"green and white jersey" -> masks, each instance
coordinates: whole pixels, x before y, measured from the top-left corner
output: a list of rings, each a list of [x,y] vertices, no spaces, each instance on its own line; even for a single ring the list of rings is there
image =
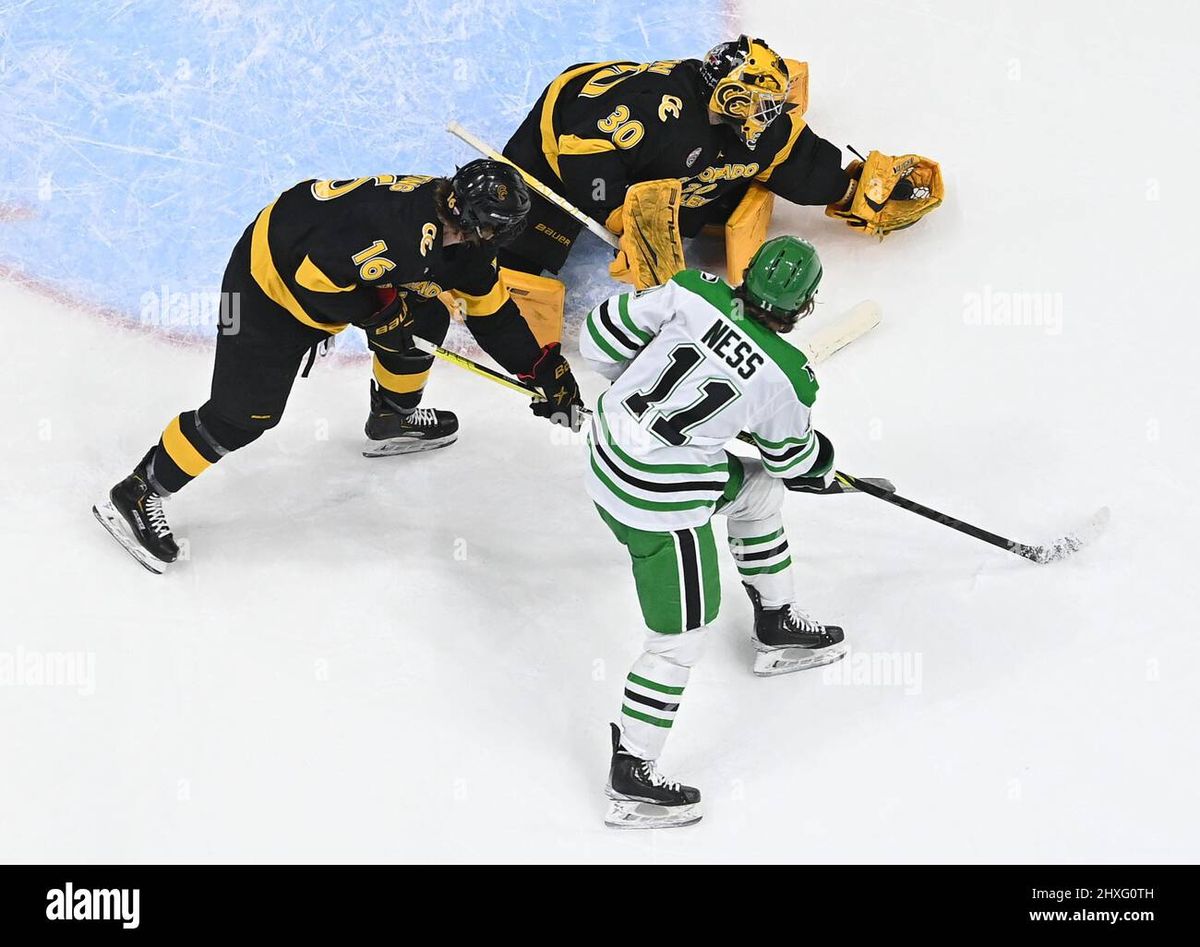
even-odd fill
[[[687,269],[659,288],[609,298],[588,314],[581,336],[581,353],[609,378],[620,375],[598,401],[589,439],[588,492],[597,504],[618,521],[642,530],[663,531],[696,527],[709,520],[730,479],[730,463],[724,447],[744,429],[753,435],[768,473],[779,478],[826,473],[813,468],[819,452],[810,417],[818,386],[804,354],[777,335],[744,315],[730,285],[713,274]]]

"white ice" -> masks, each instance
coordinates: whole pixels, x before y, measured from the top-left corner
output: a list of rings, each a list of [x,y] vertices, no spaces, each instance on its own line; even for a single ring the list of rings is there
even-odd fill
[[[1114,520],[1097,544],[1060,564],[1038,567],[863,496],[788,499],[802,604],[846,629],[856,654],[897,654],[921,674],[906,685],[840,683],[818,671],[764,680],[751,676],[747,605],[731,567],[710,651],[691,682],[661,768],[704,790],[705,821],[676,832],[616,833],[601,826],[608,730],[641,629],[627,563],[581,490],[582,450],[530,416],[519,398],[447,365],[437,369],[427,402],[460,412],[461,442],[436,454],[367,461],[359,453],[368,375],[364,362],[322,364],[296,388],[282,426],[198,480],[168,506],[191,557],[163,579],[146,574],[96,526],[88,507],[139,458],[172,416],[205,400],[212,353],[126,330],[13,285],[1,285],[0,655],[80,651],[94,656],[94,688],[0,683],[0,859],[7,861],[409,860],[1047,862],[1191,861],[1197,857],[1197,500],[1195,251],[1191,170],[1197,146],[1193,6],[1072,3],[835,5],[746,3],[744,26],[812,65],[811,125],[838,144],[932,154],[947,169],[948,204],[916,228],[877,244],[805,208],[781,209],[775,227],[811,236],[826,261],[822,297],[829,313],[868,296],[883,302],[884,324],[822,369],[818,425],[833,437],[844,470],[893,478],[901,492],[1026,542],[1049,540],[1107,503]],[[970,325],[1013,293],[1051,293],[1050,326]]]

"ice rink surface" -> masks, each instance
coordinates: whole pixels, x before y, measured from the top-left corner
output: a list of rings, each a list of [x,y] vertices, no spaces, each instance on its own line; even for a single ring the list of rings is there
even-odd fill
[[[811,63],[809,124],[837,144],[935,156],[947,171],[948,203],[916,228],[877,244],[807,208],[782,207],[774,229],[813,238],[826,265],[818,319],[869,296],[883,303],[884,325],[822,367],[816,424],[833,438],[843,470],[893,478],[901,492],[1025,542],[1048,540],[1108,504],[1114,521],[1097,544],[1057,566],[1035,566],[865,497],[790,497],[787,514],[802,604],[845,628],[854,652],[836,669],[759,680],[750,675],[749,610],[732,567],[724,575],[725,606],[674,727],[662,769],[704,790],[705,821],[677,832],[616,833],[601,826],[608,729],[641,632],[627,561],[582,492],[583,448],[530,416],[519,398],[450,366],[437,366],[426,402],[460,413],[460,443],[432,455],[366,460],[360,454],[369,370],[353,357],[328,359],[296,386],[283,424],[172,499],[168,512],[191,557],[163,579],[141,571],[95,524],[88,507],[139,458],[171,417],[204,401],[212,359],[208,345],[166,340],[47,293],[52,274],[31,274],[14,233],[36,221],[16,212],[1,222],[11,277],[1,287],[0,523],[0,859],[7,861],[971,861],[1194,861],[1197,856],[1197,502],[1189,492],[1198,465],[1194,249],[1188,185],[1197,136],[1194,7],[1023,1],[985,9],[942,2],[847,6],[753,2],[728,21]],[[71,685],[38,686],[28,669],[79,651],[84,671]],[[1002,325],[1004,310],[1037,302],[1034,324]],[[661,58],[634,30],[624,57]],[[146,286],[96,304],[133,310]],[[279,189],[267,183],[247,197],[250,215]],[[571,58],[538,63],[544,81]],[[522,79],[504,94],[533,100]],[[590,401],[602,380],[583,376]]]

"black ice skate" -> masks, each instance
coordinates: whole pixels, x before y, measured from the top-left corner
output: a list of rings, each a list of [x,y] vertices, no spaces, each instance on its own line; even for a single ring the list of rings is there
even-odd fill
[[[93,507],[93,513],[101,524],[143,567],[157,574],[162,574],[168,565],[178,558],[179,550],[163,511],[163,498],[151,488],[146,471],[153,449],[135,469],[133,473],[111,489],[108,501]]]
[[[421,407],[405,411],[395,408],[384,399],[377,386],[371,383],[371,409],[365,428],[366,435],[372,442],[363,451],[364,457],[378,457],[432,450],[450,445],[457,439],[458,419],[452,412]]]
[[[620,728],[611,723],[613,752],[606,794],[612,801],[604,823],[610,827],[637,829],[680,827],[697,823],[702,818],[701,797],[698,789],[667,780],[658,773],[653,761],[643,760],[631,754],[620,745]]]
[[[755,612],[754,644],[756,650],[754,673],[760,676],[769,676],[828,665],[841,659],[846,653],[843,628],[832,625],[824,625],[810,618],[791,604],[771,610],[763,607],[761,596],[753,586],[745,585]]]

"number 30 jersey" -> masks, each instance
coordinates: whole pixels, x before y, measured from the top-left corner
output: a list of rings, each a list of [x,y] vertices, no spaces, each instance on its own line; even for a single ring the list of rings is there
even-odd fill
[[[768,473],[779,478],[824,474],[813,469],[818,460],[818,442],[810,420],[818,385],[804,353],[744,314],[731,286],[713,274],[687,269],[659,288],[610,298],[588,313],[581,336],[581,353],[615,382],[599,399],[589,438],[588,492],[596,503],[618,521],[639,529],[662,531],[700,526],[708,520],[728,488],[741,478],[731,472],[726,445],[744,430],[752,434]]]

